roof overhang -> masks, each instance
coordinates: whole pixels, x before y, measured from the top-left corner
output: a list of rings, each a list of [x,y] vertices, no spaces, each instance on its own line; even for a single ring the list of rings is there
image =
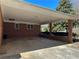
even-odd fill
[[[14,20],[18,22],[22,22],[26,23],[24,22],[31,24],[45,24],[51,22],[62,21],[71,19],[72,20],[76,19],[76,17],[72,15],[70,15],[60,12],[54,11],[44,8],[43,8],[29,4],[30,3],[23,3],[19,1],[15,0],[0,0],[2,9],[3,16],[5,20],[3,20],[8,22],[8,19],[16,19]]]

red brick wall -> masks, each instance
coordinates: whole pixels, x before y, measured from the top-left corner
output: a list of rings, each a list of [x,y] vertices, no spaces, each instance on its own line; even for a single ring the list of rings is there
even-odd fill
[[[3,18],[1,8],[1,4],[0,7],[0,48],[2,44],[3,32]]]
[[[36,36],[38,36],[40,32],[40,25],[33,25],[33,26],[32,30],[28,30],[27,28],[27,24],[20,24],[20,29],[17,31],[15,28],[15,27],[14,23],[10,23],[6,22],[4,24],[4,34],[7,34],[9,38],[24,37],[26,37],[33,36],[31,37]]]

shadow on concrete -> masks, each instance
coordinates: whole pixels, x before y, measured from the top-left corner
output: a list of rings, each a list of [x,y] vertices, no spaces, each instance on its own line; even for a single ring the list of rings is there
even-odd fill
[[[8,54],[6,55],[12,55],[21,53],[26,52],[38,50],[48,48],[54,47],[62,45],[65,45],[67,43],[65,42],[58,41],[52,40],[51,40],[44,38],[39,38],[35,37],[37,38],[22,38],[10,39],[6,42],[5,43],[4,45],[7,52],[8,53],[4,54],[4,55]]]
[[[21,57],[21,55],[19,54],[14,54],[16,55],[5,56],[0,58],[1,59],[20,59]]]

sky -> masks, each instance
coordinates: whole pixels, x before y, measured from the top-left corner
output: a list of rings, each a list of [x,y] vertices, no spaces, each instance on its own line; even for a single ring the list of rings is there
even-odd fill
[[[79,9],[79,0],[72,0],[73,5],[74,7]]]
[[[72,0],[73,6],[76,12],[76,15],[77,13],[79,17],[79,0]]]
[[[35,5],[46,8],[53,10],[57,9],[55,8],[59,5],[59,1],[61,0],[23,0],[24,2],[28,2]]]
[[[56,10],[56,9],[59,4],[60,0],[20,0],[22,1],[30,3],[34,5],[41,6],[39,7],[47,8],[52,10]],[[76,9],[79,14],[79,0],[70,0],[73,4],[75,11]]]

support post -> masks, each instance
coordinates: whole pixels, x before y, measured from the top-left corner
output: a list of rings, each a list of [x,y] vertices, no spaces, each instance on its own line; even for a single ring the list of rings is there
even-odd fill
[[[49,23],[49,31],[51,35],[52,29],[52,23]]]
[[[73,25],[73,20],[68,20],[68,36],[67,43],[73,43],[73,37],[72,39],[73,35],[72,31]]]
[[[0,48],[2,46],[2,42],[3,36],[3,20],[1,8],[1,4],[0,6]]]

